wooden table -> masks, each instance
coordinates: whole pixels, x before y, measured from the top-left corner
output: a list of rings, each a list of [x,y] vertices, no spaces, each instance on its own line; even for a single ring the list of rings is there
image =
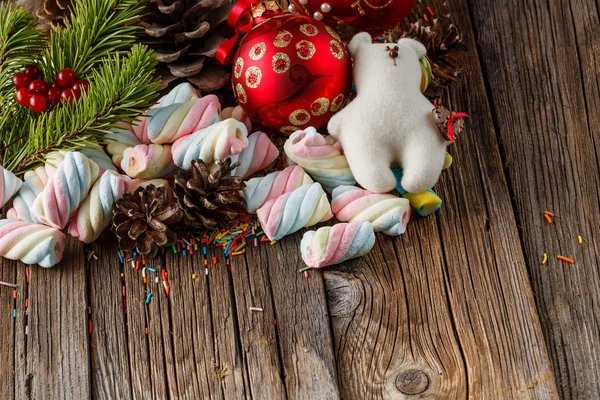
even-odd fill
[[[593,0],[448,0],[447,4],[470,49],[462,81],[447,92],[446,103],[471,115],[467,131],[450,150],[455,160],[436,188],[445,203],[435,217],[414,220],[401,238],[378,237],[376,248],[366,257],[323,272],[312,272],[308,280],[296,271],[303,265],[298,253],[299,233],[272,246],[251,247],[244,257],[234,257],[230,273],[222,260],[204,276],[200,255],[184,257],[168,253],[164,259],[172,289],[169,300],[156,285],[150,307],[145,307],[146,294],[140,271],[124,267],[127,313],[123,312],[122,282],[114,240],[92,245],[99,259],[86,264],[83,246],[71,241],[65,262],[51,270],[31,267],[29,286],[21,263],[1,261],[0,280],[19,284],[15,316],[13,320],[13,291],[0,287],[0,386],[3,399],[81,398],[122,399],[176,398],[353,399],[371,398],[502,399],[600,398],[600,79],[599,4]],[[546,209],[557,214],[550,226],[542,216]],[[575,258],[573,265],[557,261],[557,254]],[[544,252],[550,256],[547,265],[540,264]],[[248,307],[261,307],[264,312],[251,312]]]

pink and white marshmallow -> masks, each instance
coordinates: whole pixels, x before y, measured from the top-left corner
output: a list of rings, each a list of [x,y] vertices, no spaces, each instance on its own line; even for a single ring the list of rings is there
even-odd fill
[[[66,237],[60,230],[50,227],[25,221],[9,220],[4,219],[0,221],[0,256],[13,260],[19,260],[26,264],[38,264],[43,267],[48,268],[58,264],[62,258],[63,252],[65,247]]]
[[[3,207],[20,189],[23,184],[23,181],[14,175],[11,171],[7,170],[0,166],[0,207]]]
[[[254,213],[266,202],[277,198],[285,193],[291,192],[301,186],[310,185],[314,183],[310,176],[299,166],[290,166],[281,171],[275,171],[263,177],[253,178],[246,182],[246,187],[241,191],[240,195],[244,198],[246,205],[246,211],[250,213]]]
[[[244,123],[249,133],[252,131],[252,124],[251,120],[239,105],[235,107],[228,107],[222,110],[220,116],[222,121],[229,118],[233,118],[243,123]]]
[[[37,224],[41,223],[33,214],[31,211],[34,202],[37,197],[43,190],[49,179],[45,166],[40,166],[34,170],[28,171],[24,174],[24,182],[18,193],[13,200],[12,204],[12,208],[8,210],[6,215],[8,219],[27,221]]]
[[[87,196],[91,188],[99,176],[100,171],[98,165],[79,152],[68,152],[65,156],[64,160],[58,167],[54,175],[34,202],[32,209],[33,213],[38,220],[47,225],[59,229],[63,229],[67,224],[69,220]]]
[[[367,191],[354,186],[340,186],[333,190],[332,197],[332,210],[338,219],[343,222],[366,221],[371,223],[375,232],[382,232],[388,235],[397,236],[403,234],[410,219],[411,208],[408,200],[391,194],[378,194]]]
[[[166,176],[174,173],[175,169],[172,158],[172,150],[171,145],[161,145],[155,144],[145,145],[141,144],[134,147],[128,148],[123,152],[123,158],[121,162],[121,168],[129,177],[133,178],[152,179]]]
[[[238,161],[241,164],[232,171],[232,175],[245,178],[271,165],[279,156],[279,151],[269,138],[264,132],[257,131],[251,134],[248,138],[248,146],[241,151],[239,155],[231,157],[233,162]]]

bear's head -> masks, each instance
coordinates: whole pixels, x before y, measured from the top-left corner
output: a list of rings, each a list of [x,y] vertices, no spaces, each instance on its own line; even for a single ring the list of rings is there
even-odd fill
[[[370,34],[363,32],[354,36],[348,45],[348,49],[354,60],[354,75],[358,90],[367,85],[372,84],[374,79],[384,85],[392,85],[397,88],[420,90],[422,72],[421,65],[419,60],[426,55],[426,48],[418,41],[407,38],[400,39],[397,44],[391,43],[373,43]]]

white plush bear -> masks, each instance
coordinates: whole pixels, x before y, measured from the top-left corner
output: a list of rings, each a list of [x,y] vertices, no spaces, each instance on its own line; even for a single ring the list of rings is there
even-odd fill
[[[418,41],[406,38],[398,40],[397,49],[395,44],[373,44],[369,33],[359,33],[349,42],[348,49],[354,60],[354,77],[358,96],[340,112],[333,116],[328,125],[329,133],[341,143],[356,181],[367,190],[379,193],[391,192],[396,186],[397,182],[390,166],[399,166],[403,169],[402,186],[408,192],[417,193],[431,188],[437,181],[444,165],[446,148],[449,143],[443,137],[432,116],[433,105],[420,91],[422,72],[419,60],[426,54],[426,48]]]

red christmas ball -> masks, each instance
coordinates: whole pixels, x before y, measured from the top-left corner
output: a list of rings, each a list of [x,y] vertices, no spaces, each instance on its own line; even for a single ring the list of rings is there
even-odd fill
[[[347,24],[357,32],[363,31],[367,31],[373,34],[378,34],[388,29],[395,27],[401,21],[406,18],[416,3],[416,0],[293,0],[291,11],[308,14],[322,20],[332,26],[336,26],[343,23]]]
[[[325,126],[333,114],[340,109],[347,98],[351,87],[351,63],[344,46],[336,32],[321,22],[307,16],[295,15],[285,15],[272,18],[258,25],[248,33],[239,46],[233,60],[232,84],[234,92],[242,108],[252,120],[266,127],[288,135],[299,129],[303,129],[310,126],[321,128]]]

